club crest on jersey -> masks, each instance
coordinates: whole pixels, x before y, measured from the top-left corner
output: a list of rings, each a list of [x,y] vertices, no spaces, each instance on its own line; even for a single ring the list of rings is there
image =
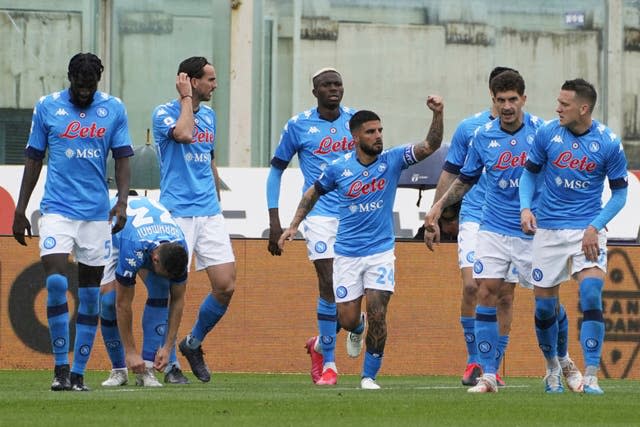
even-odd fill
[[[378,167],[378,172],[382,173],[386,170],[387,166],[386,163],[381,163]]]
[[[100,107],[96,109],[96,115],[101,118],[104,118],[108,116],[108,114],[109,114],[107,109],[103,107]]]
[[[593,153],[595,153],[599,151],[600,149],[600,144],[596,141],[594,141],[589,144],[589,151]]]
[[[535,138],[533,134],[532,136],[531,134],[527,136],[527,142],[530,146],[533,143]]]

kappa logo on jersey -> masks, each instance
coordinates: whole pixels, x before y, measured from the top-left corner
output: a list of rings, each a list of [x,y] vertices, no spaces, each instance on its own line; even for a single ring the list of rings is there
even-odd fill
[[[131,258],[126,258],[126,261],[130,266],[135,267],[137,265],[137,261],[135,259]]]
[[[495,140],[491,140],[491,141],[488,146],[490,148],[496,148],[500,147],[500,144]]]
[[[510,168],[514,168],[524,166],[526,162],[527,158],[527,153],[523,151],[520,155],[514,156],[510,151],[506,151],[501,153],[496,163],[493,168],[497,170],[506,170]]]
[[[83,138],[102,138],[106,133],[106,128],[102,127],[98,127],[95,121],[88,126],[84,126],[78,121],[74,120],[68,124],[64,132],[58,136],[62,138],[70,139]]]
[[[327,154],[353,150],[355,143],[353,140],[348,140],[346,136],[339,140],[334,140],[329,136],[325,136],[320,142],[318,147],[313,152],[313,154],[320,155],[327,155]]]
[[[315,134],[320,132],[320,130],[315,126],[311,126],[308,130],[307,134]]]
[[[63,108],[58,108],[55,113],[55,116],[67,116],[70,114]]]
[[[344,169],[341,175],[343,177],[348,177],[353,176],[353,172],[348,169]]]
[[[555,160],[552,161],[552,164],[561,169],[570,169],[582,171],[591,172],[595,171],[597,167],[596,163],[588,160],[587,156],[582,156],[581,158],[575,157],[571,151],[564,151],[558,155]]]
[[[551,142],[563,144],[563,140],[561,136],[559,135],[555,135],[551,140]]]
[[[354,181],[350,186],[347,192],[346,196],[351,198],[355,198],[372,193],[383,190],[386,184],[386,180],[383,178],[379,179],[373,178],[370,183],[364,183],[360,180]]]

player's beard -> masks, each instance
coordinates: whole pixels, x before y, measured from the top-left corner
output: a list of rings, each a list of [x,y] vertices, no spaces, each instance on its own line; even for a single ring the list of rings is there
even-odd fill
[[[379,155],[383,150],[383,146],[382,144],[376,145],[370,147],[363,144],[363,145],[360,146],[360,148],[366,155],[373,156]]]

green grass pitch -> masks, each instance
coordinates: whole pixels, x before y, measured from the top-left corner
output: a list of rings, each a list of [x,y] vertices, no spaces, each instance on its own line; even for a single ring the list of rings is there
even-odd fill
[[[496,394],[469,395],[456,377],[393,376],[380,375],[378,382],[384,389],[376,391],[359,390],[359,377],[351,375],[340,376],[338,386],[323,388],[313,385],[308,375],[296,374],[230,374],[214,373],[210,384],[200,383],[187,372],[192,384],[181,386],[166,386],[160,389],[143,388],[132,385],[115,388],[103,388],[98,384],[108,376],[106,372],[89,371],[84,382],[92,388],[91,393],[49,391],[51,371],[0,371],[0,426],[179,426],[183,427],[200,426],[425,426],[636,426],[640,425],[640,382],[631,380],[600,380],[605,396],[591,396],[566,392],[560,395],[546,395],[540,378],[504,378],[509,383]],[[135,383],[134,376],[130,374],[130,382]]]

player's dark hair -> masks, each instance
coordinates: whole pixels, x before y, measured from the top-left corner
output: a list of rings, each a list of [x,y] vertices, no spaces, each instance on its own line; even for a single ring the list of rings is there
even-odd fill
[[[525,89],[525,84],[524,80],[521,75],[517,72],[513,71],[504,71],[492,79],[490,83],[490,90],[494,96],[499,92],[516,91],[521,97],[524,93]]]
[[[159,262],[167,272],[170,280],[177,280],[182,278],[187,274],[188,255],[187,250],[180,243],[174,242],[167,242],[162,244],[158,247],[159,251],[158,252]]]
[[[352,132],[356,130],[362,126],[365,122],[374,121],[380,121],[379,116],[375,113],[371,111],[367,110],[360,110],[353,115],[349,122],[349,127]]]
[[[91,53],[78,53],[70,59],[68,67],[68,79],[82,77],[86,78],[92,76],[94,77],[96,82],[100,80],[104,67],[100,59],[95,55]]]
[[[590,112],[593,112],[597,99],[597,93],[593,85],[585,80],[581,78],[570,80],[565,81],[561,88],[562,90],[573,91],[577,94],[575,96],[587,101],[590,108]]]
[[[190,78],[201,78],[204,73],[204,67],[207,65],[211,65],[205,57],[198,56],[194,56],[186,59],[179,64],[178,74],[183,72],[187,74]]]
[[[519,72],[511,67],[496,66],[490,73],[488,82],[490,86],[491,81],[494,78],[498,75],[506,71],[511,71],[515,72],[519,74]]]

